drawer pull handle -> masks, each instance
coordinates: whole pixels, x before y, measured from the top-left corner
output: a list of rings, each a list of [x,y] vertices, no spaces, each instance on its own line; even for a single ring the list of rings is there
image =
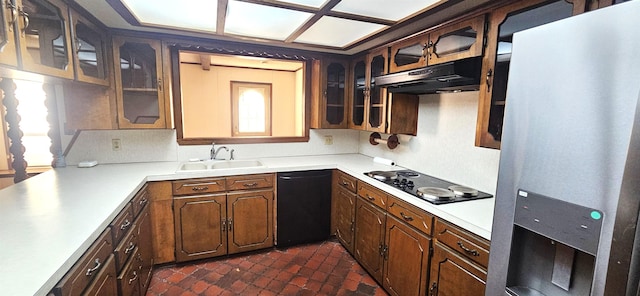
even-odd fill
[[[464,245],[461,241],[458,241],[457,244],[464,252],[470,255],[474,256],[478,256],[481,254],[476,250],[474,249],[470,249],[465,246]]]
[[[400,212],[401,217],[405,220],[408,221],[412,221],[415,219],[412,216],[408,216],[406,215],[402,212]]]
[[[348,187],[349,183],[348,183],[344,181],[342,181],[341,184],[342,186],[347,187]]]
[[[127,229],[131,224],[131,222],[127,219],[125,219],[125,221],[122,225],[121,223],[120,229],[123,230]]]
[[[375,200],[375,198],[370,196],[367,194],[366,196],[368,200],[373,201]]]
[[[138,279],[138,275],[136,271],[133,271],[133,277],[128,280],[128,284],[131,285],[132,283]]]
[[[139,205],[141,205],[141,206],[146,204],[148,201],[146,198],[143,198],[143,199],[139,201]]]
[[[437,290],[437,283],[435,282],[433,282],[429,290],[429,295],[435,295],[435,294]]]
[[[233,221],[234,220],[230,219],[228,221],[228,230],[231,231],[233,230]]]
[[[101,263],[99,262],[99,258],[96,258],[95,261],[95,265],[94,267],[87,270],[86,275],[87,276],[92,276],[93,272],[97,271],[101,266]]]
[[[135,249],[135,244],[132,242],[130,242],[128,247],[125,249],[124,253],[127,254],[128,254]]]
[[[252,182],[254,183],[244,183],[243,186],[246,187],[254,187],[258,185],[258,183],[256,182]]]
[[[207,190],[210,188],[207,186],[194,186],[193,188],[192,186],[192,191],[202,191]]]

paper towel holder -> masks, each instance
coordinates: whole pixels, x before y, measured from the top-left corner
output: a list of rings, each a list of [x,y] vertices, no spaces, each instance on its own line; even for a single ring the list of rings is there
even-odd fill
[[[370,135],[369,140],[370,144],[375,145],[377,145],[381,143],[386,145],[389,149],[394,149],[400,144],[399,141],[398,136],[395,134],[390,135],[387,139],[382,139],[381,135],[377,132],[374,132]]]

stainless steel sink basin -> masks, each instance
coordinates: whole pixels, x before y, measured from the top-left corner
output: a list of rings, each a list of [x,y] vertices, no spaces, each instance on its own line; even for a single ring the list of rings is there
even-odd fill
[[[239,168],[258,167],[262,167],[263,165],[260,161],[256,160],[228,160],[226,161],[215,162],[211,165],[211,169],[218,169]]]
[[[232,169],[242,168],[261,167],[265,166],[258,160],[204,160],[206,161],[185,162],[180,164],[176,172],[204,171],[209,170]]]

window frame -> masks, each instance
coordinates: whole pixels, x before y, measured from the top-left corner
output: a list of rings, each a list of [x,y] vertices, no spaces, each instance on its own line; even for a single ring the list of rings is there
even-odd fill
[[[230,81],[231,95],[231,100],[232,112],[231,116],[232,124],[232,132],[231,130],[232,137],[259,136],[271,136],[272,132],[272,83],[264,83],[245,81]],[[265,128],[265,132],[239,132],[239,104],[240,94],[238,90],[241,87],[248,87],[256,89],[258,88],[262,89],[267,96],[264,100],[265,106],[265,116],[264,120]]]
[[[246,144],[309,142],[311,112],[313,63],[314,57],[306,56],[299,52],[296,54],[273,54],[253,48],[239,50],[229,50],[229,48],[220,48],[222,49],[197,47],[193,44],[186,45],[177,43],[169,43],[168,47],[171,69],[170,68],[171,78],[174,124],[176,131],[177,141],[179,145],[209,145],[213,142],[220,144]],[[182,118],[182,103],[180,76],[180,65],[179,52],[185,50],[210,54],[226,54],[240,56],[263,56],[275,59],[300,61],[304,63],[303,82],[304,91],[303,128],[302,136],[289,136],[285,137],[263,136],[231,137],[213,137],[191,138],[184,138]]]

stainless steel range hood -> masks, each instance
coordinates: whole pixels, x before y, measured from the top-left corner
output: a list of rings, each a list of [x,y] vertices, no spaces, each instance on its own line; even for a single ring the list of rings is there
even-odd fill
[[[389,92],[394,93],[425,94],[444,92],[469,91],[478,90],[479,86],[482,61],[481,57],[475,57],[426,67],[419,69],[412,70],[375,77],[374,80],[375,86],[382,87],[386,87]]]

